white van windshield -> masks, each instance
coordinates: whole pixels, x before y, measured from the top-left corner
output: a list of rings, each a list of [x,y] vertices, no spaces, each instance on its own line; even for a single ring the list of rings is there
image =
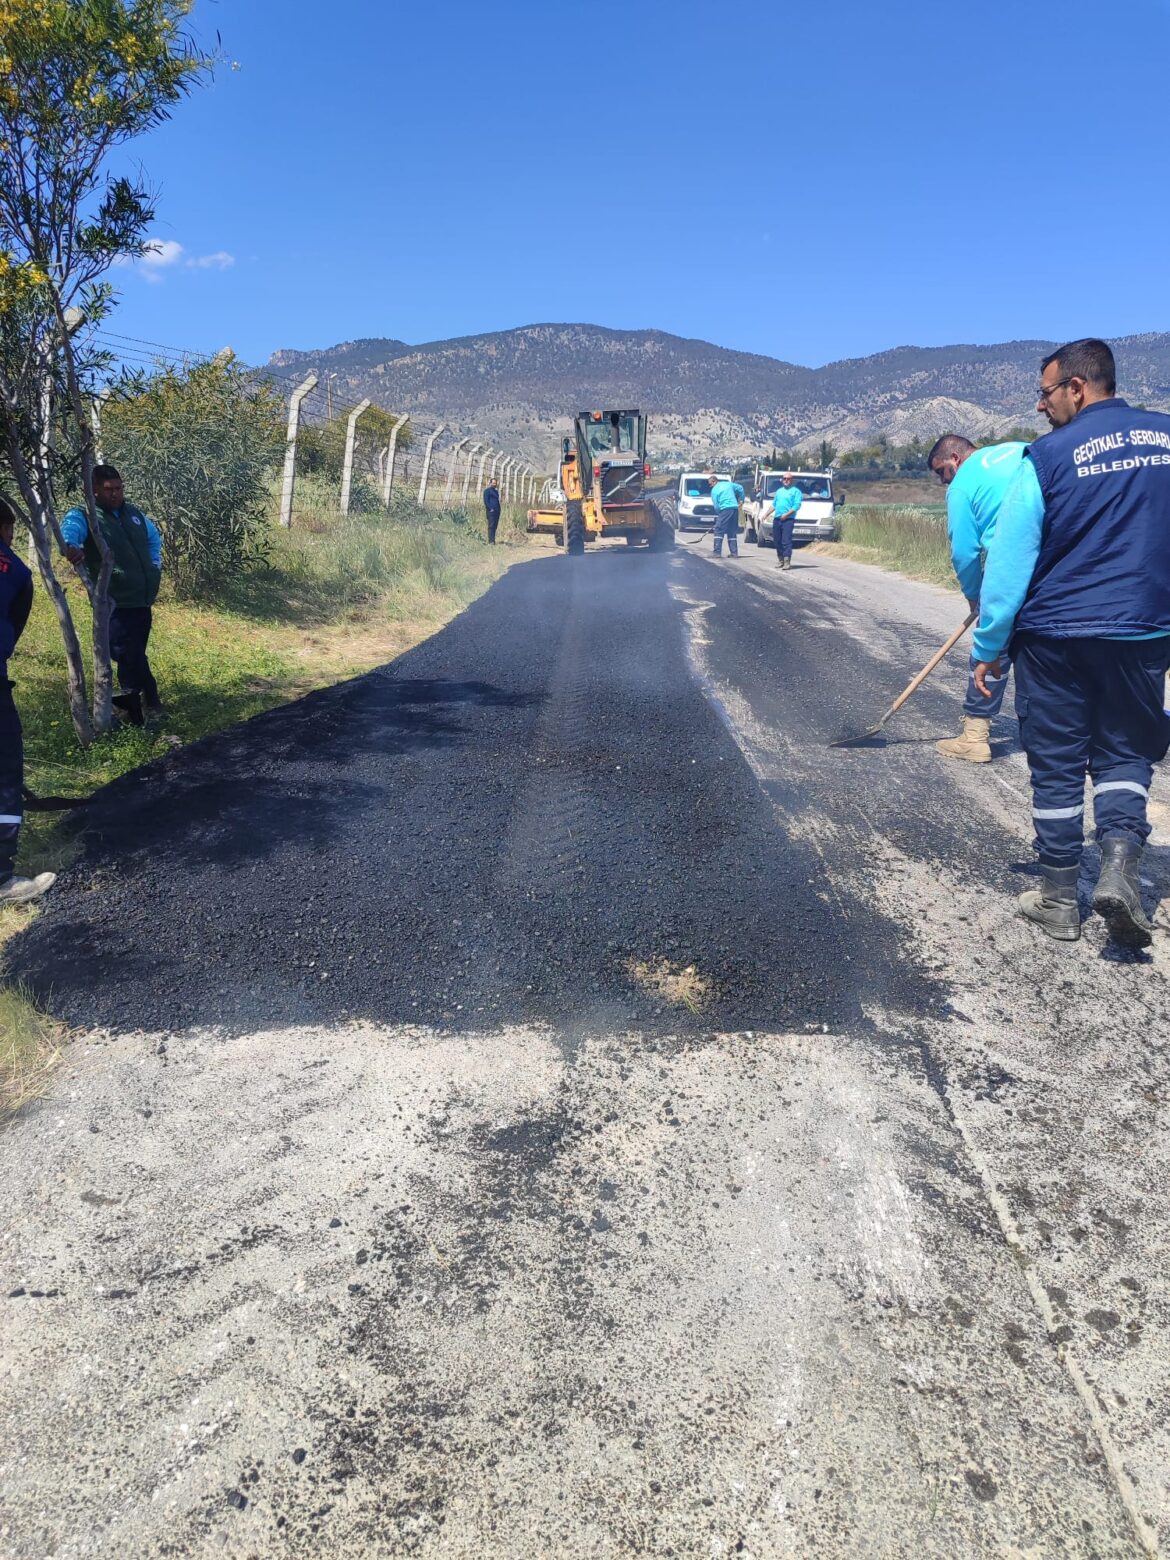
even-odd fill
[[[688,476],[683,479],[681,486],[682,497],[695,498],[709,496],[712,488],[712,480],[704,476]]]
[[[816,500],[828,500],[832,497],[830,480],[824,477],[793,474],[793,485],[797,487],[804,497]],[[773,497],[783,483],[783,474],[769,474],[765,479],[764,493],[768,497]]]

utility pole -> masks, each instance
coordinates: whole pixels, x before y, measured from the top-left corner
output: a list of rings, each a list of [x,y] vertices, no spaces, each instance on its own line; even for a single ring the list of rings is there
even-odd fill
[[[282,482],[282,491],[279,518],[279,524],[286,528],[291,527],[295,481],[296,446],[301,405],[304,398],[318,383],[317,373],[310,373],[293,392],[290,398],[286,438],[286,448]]]
[[[352,472],[356,434],[356,425],[359,418],[370,407],[371,401],[367,398],[359,402],[348,418],[346,436],[340,502],[340,513],[348,517],[352,482]]]
[[[382,489],[382,499],[384,510],[389,508],[393,485],[396,448],[400,429],[409,421],[409,415],[405,414],[397,419],[391,431]]]
[[[418,497],[420,508],[425,502],[434,443],[440,434],[444,431],[445,425],[439,424],[434,430],[426,443]]]
[[[451,498],[459,453],[470,440],[465,437],[456,443],[450,453],[450,462],[444,494],[443,504],[445,508],[449,507]]]

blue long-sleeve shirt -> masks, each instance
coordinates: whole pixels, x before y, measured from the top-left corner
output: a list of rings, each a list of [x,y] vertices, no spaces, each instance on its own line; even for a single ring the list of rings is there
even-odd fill
[[[60,526],[62,539],[67,546],[82,547],[88,535],[88,523],[83,510],[76,508],[70,510],[62,520]],[[150,557],[155,568],[161,569],[162,551],[162,540],[160,532],[154,521],[148,516],[144,516]]]
[[[725,478],[721,478],[716,481],[711,490],[711,497],[716,510],[728,510],[737,509],[739,505],[743,503],[745,495],[743,487],[739,484]]]
[[[1023,442],[1008,442],[972,451],[962,462],[947,490],[947,519],[953,566],[961,588],[970,601],[978,600],[981,594],[983,573],[983,554],[989,551],[995,532],[1000,509],[1018,471],[1026,446]]]
[[[980,600],[980,619],[973,638],[974,653],[980,661],[992,662],[1008,647],[1016,618],[1023,604],[1039,556],[1044,518],[1044,499],[1033,463],[1025,455],[1000,507],[995,527],[995,543],[988,553],[980,590],[966,593]]]

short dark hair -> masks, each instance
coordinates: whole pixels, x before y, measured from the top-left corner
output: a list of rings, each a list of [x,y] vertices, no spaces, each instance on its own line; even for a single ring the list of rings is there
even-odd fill
[[[1083,338],[1063,345],[1042,360],[1041,372],[1055,362],[1062,377],[1076,377],[1105,390],[1108,395],[1114,395],[1116,388],[1116,372],[1114,354],[1106,342],[1098,338]]]
[[[10,526],[15,527],[17,518],[16,513],[2,496],[0,496],[0,526]]]
[[[947,433],[938,438],[927,456],[927,468],[933,472],[936,460],[956,458],[968,455],[975,447],[974,443],[964,436],[953,433]]]
[[[111,464],[96,464],[93,469],[92,479],[95,487],[102,482],[110,480],[122,480],[121,473]]]

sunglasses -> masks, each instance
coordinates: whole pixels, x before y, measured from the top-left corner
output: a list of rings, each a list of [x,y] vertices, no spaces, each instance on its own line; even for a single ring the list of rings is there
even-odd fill
[[[1074,376],[1069,376],[1056,381],[1054,384],[1047,386],[1042,385],[1038,387],[1037,394],[1039,402],[1045,402],[1060,388],[1069,384]]]

